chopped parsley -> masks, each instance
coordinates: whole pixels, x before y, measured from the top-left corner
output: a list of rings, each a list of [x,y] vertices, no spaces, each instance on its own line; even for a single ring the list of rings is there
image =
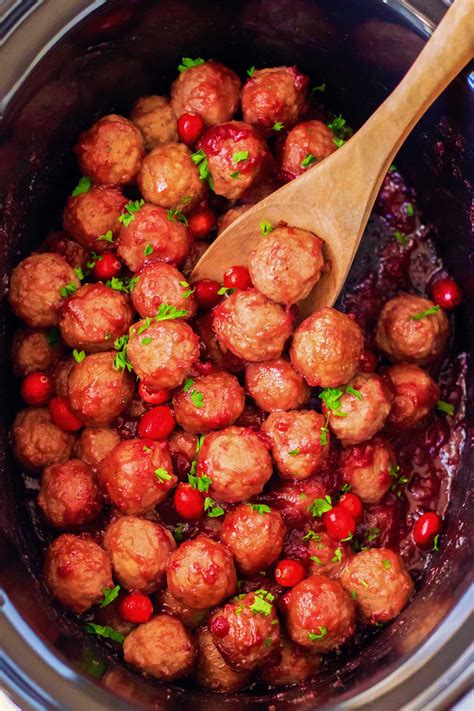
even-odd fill
[[[235,614],[238,616],[240,616],[245,607],[245,605],[246,604],[242,603],[235,609]]]
[[[73,269],[77,277],[80,281],[84,279],[84,275],[83,271],[81,267],[77,267]]]
[[[235,152],[232,157],[232,161],[237,164],[238,163],[248,159],[249,155],[249,152],[250,151],[247,150],[243,151]]]
[[[300,165],[302,167],[307,167],[311,165],[316,162],[317,162],[318,159],[310,153],[307,153]]]
[[[312,556],[311,555],[310,560],[315,562],[319,565],[322,565],[322,563],[321,559],[317,556]]]
[[[167,212],[167,219],[170,221],[176,220],[182,223],[186,226],[188,225],[188,221],[187,217],[183,214],[181,210],[177,209],[173,209],[169,208]]]
[[[352,487],[350,484],[347,483],[343,485],[341,491],[344,493],[346,493],[350,491]]]
[[[187,57],[183,57],[180,64],[178,66],[178,71],[181,73],[193,67],[201,65],[205,63],[205,60],[199,57],[194,59]]]
[[[141,344],[144,345],[148,345],[153,342],[151,341],[153,340],[152,337],[151,337],[147,336],[149,337],[145,337],[141,340]]]
[[[255,614],[260,614],[265,616],[269,616],[272,612],[273,607],[271,603],[272,603],[274,599],[274,595],[264,589],[260,589],[254,592],[255,598],[253,603],[248,608]]]
[[[182,296],[186,299],[190,297],[195,291],[195,287],[190,288],[190,284],[187,281],[183,280],[179,282],[180,286],[181,286],[187,290],[183,292]]]
[[[132,277],[134,278],[124,277],[121,279],[117,277],[112,277],[112,279],[106,281],[106,286],[114,290],[123,292],[127,294],[132,292],[135,286],[139,279],[139,277]]]
[[[147,453],[151,453],[152,451],[152,449],[146,445],[144,445],[143,448],[143,452]]]
[[[346,392],[351,394],[359,400],[361,400],[364,398],[363,397],[362,393],[351,386],[347,386],[346,388]]]
[[[327,409],[331,411],[335,416],[341,417],[345,417],[348,415],[346,413],[342,412],[340,399],[343,394],[342,388],[325,388],[319,396],[322,400]]]
[[[159,306],[156,316],[155,314],[155,321],[173,320],[179,318],[184,318],[188,315],[188,311],[183,309],[178,309],[174,306],[163,303]]]
[[[113,243],[113,234],[112,230],[108,230],[107,232],[97,238],[97,240],[101,241],[105,241],[109,243]]]
[[[414,208],[412,204],[410,203],[406,203],[405,206],[405,212],[407,216],[413,217],[415,213],[414,212]]]
[[[229,287],[225,287],[223,286],[218,290],[217,294],[222,296],[223,295],[230,295],[235,292],[235,288]]]
[[[337,548],[334,552],[334,556],[331,560],[331,562],[335,563],[337,562],[338,563],[342,562],[342,552],[341,548]]]
[[[157,468],[154,472],[155,477],[160,481],[163,482],[167,481],[172,480],[172,475],[171,475],[163,468]]]
[[[201,492],[208,492],[209,488],[212,483],[212,479],[204,475],[199,477],[194,475],[190,473],[188,476],[188,481],[192,488],[197,490]]]
[[[76,362],[79,363],[85,359],[86,355],[84,351],[78,351],[77,349],[73,349],[72,354]]]
[[[359,579],[358,582],[366,588],[368,589],[369,588],[369,584],[365,580]]]
[[[103,589],[102,591],[103,595],[103,599],[100,604],[100,607],[103,608],[107,606],[116,599],[121,588],[121,585],[116,585],[113,589]]]
[[[86,623],[85,628],[88,633],[108,638],[116,642],[121,643],[125,640],[125,636],[112,628],[108,626],[99,625],[94,623]]]
[[[388,172],[393,172],[397,171],[397,166],[395,164],[391,164],[388,170]]]
[[[314,517],[320,517],[325,513],[332,510],[332,503],[331,498],[328,494],[323,498],[319,498],[315,499],[308,509]]]
[[[280,121],[278,121],[273,125],[272,130],[278,132],[284,129],[284,123]]]
[[[72,192],[72,196],[77,196],[81,194],[87,193],[91,188],[92,182],[91,178],[87,176],[82,176],[79,181],[77,185]]]
[[[210,518],[218,517],[224,515],[224,510],[219,506],[216,503],[211,497],[206,497],[204,503],[204,510]]]
[[[354,590],[350,592],[351,598],[355,600],[356,598],[357,600],[357,595],[356,590],[355,592]]]
[[[127,356],[127,352],[128,336],[124,335],[115,340],[114,347],[118,352],[114,360],[113,365],[114,369],[118,371],[119,370],[131,372],[133,368],[131,363]]]
[[[178,523],[173,532],[173,536],[176,542],[181,542],[183,537],[183,532],[185,531],[186,525],[185,523]]]
[[[327,628],[323,626],[319,626],[318,628],[319,632],[317,633],[310,632],[308,633],[308,637],[310,641],[320,640],[324,638],[327,634]]]
[[[346,120],[340,115],[333,119],[328,125],[328,127],[331,131],[333,135],[333,142],[338,148],[345,144],[347,138],[351,136],[351,131],[346,124]]]
[[[255,511],[260,514],[269,513],[271,513],[271,509],[268,505],[262,504],[250,504],[251,509]]]
[[[76,292],[78,287],[75,283],[71,282],[64,286],[59,289],[59,292],[62,297],[67,298],[71,295]]]
[[[386,570],[389,570],[391,567],[390,561],[386,559],[382,560],[383,566]]]
[[[203,394],[195,389],[191,389],[195,381],[191,378],[187,378],[183,386],[183,390],[185,393],[189,393],[191,400],[195,406],[195,407],[200,408],[204,407],[203,400]]]
[[[333,142],[338,148],[342,147],[345,143],[346,142],[345,139],[333,137]]]
[[[409,242],[408,239],[404,233],[398,230],[394,231],[393,236],[396,240],[401,246],[407,246]]]
[[[433,540],[433,546],[432,550],[436,552],[439,551],[439,534],[436,534]]]
[[[375,527],[368,529],[367,542],[371,542],[375,540],[381,532],[379,528]]]
[[[291,457],[295,457],[300,454],[300,449],[299,447],[292,450],[288,451],[288,453]]]
[[[266,221],[262,221],[261,223],[260,221],[260,226],[263,236],[266,236],[273,231],[274,227],[271,223]]]
[[[437,410],[446,414],[449,416],[453,416],[455,411],[453,405],[442,400],[439,400],[436,406]]]
[[[119,216],[118,221],[122,223],[127,228],[135,219],[136,215],[144,204],[145,200],[141,199],[140,200],[130,201],[124,206],[124,212]]]
[[[251,68],[247,70],[247,75],[250,77],[252,77],[255,71],[256,67],[254,66],[251,67]]]
[[[148,256],[152,254],[153,254],[154,250],[153,246],[149,243],[145,246],[144,251],[144,256]]]
[[[191,159],[198,167],[200,180],[208,180],[209,186],[212,190],[214,187],[212,176],[209,170],[207,157],[204,151],[202,149],[191,155]]]
[[[304,535],[302,540],[314,540],[318,541],[320,540],[320,536],[312,530],[310,530]]]
[[[410,316],[410,320],[419,321],[431,315],[433,315],[439,312],[441,308],[439,305],[434,305],[434,306]]]
[[[328,436],[329,432],[328,427],[328,420],[329,418],[327,416],[326,420],[325,425],[320,427],[320,445],[324,446],[327,445],[328,441]]]
[[[233,179],[237,179],[240,175],[240,171],[236,171],[232,173],[231,173],[230,177]]]
[[[268,647],[271,646],[272,642],[271,638],[267,638],[266,640],[265,638],[264,645]]]
[[[322,82],[320,85],[313,87],[311,91],[313,92],[318,91],[320,92],[324,92],[326,88],[326,83]]]
[[[89,269],[93,269],[98,261],[100,261],[103,259],[103,255],[100,255],[92,251],[91,256],[91,260],[87,262],[86,263],[86,267]]]

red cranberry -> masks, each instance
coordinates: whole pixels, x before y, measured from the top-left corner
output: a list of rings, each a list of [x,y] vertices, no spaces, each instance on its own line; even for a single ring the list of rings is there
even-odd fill
[[[329,534],[338,540],[349,540],[353,537],[356,527],[356,522],[349,512],[341,506],[337,505],[331,510],[327,512],[323,515],[323,521],[327,531]]]
[[[190,484],[180,483],[177,488],[174,495],[174,505],[179,516],[188,520],[199,520],[203,514],[204,508],[204,499],[202,495],[198,490],[193,488]]]
[[[35,372],[27,375],[23,381],[21,387],[21,395],[27,404],[33,406],[42,406],[48,403],[54,392],[54,381],[52,377],[41,372]]]
[[[249,289],[252,285],[250,275],[248,269],[242,266],[234,266],[224,272],[223,283],[226,288],[231,288],[243,290]]]
[[[210,279],[203,279],[194,283],[193,285],[195,289],[194,295],[199,306],[202,308],[207,310],[212,308],[218,304],[222,297],[218,293],[221,287],[219,283]]]
[[[435,536],[440,533],[442,525],[442,520],[435,512],[426,512],[416,522],[413,528],[413,538],[416,545],[422,548],[427,548],[433,545]]]
[[[179,137],[182,142],[189,146],[193,146],[198,140],[202,134],[205,127],[204,121],[201,116],[189,113],[185,113],[180,116],[177,123]]]
[[[372,351],[366,350],[362,354],[359,361],[358,368],[359,371],[365,373],[370,373],[375,372],[377,365],[378,360],[376,355]]]
[[[137,592],[133,592],[124,597],[123,599],[119,604],[119,613],[123,620],[136,624],[141,624],[149,621],[153,613],[153,606],[149,597],[143,593]]]
[[[277,565],[275,569],[275,579],[278,584],[285,587],[292,587],[304,579],[306,572],[304,566],[299,561],[288,559],[282,559]]]
[[[212,635],[218,638],[223,638],[228,634],[230,627],[228,620],[222,616],[217,616],[211,621],[210,628]]]
[[[176,425],[176,420],[169,406],[163,405],[148,410],[142,417],[138,426],[138,436],[143,439],[162,440],[167,438],[172,432]]]
[[[188,220],[188,230],[195,239],[205,239],[216,225],[216,218],[214,212],[209,208],[204,208],[193,213]]]
[[[455,308],[460,305],[462,298],[462,293],[457,283],[451,278],[443,278],[436,281],[432,289],[433,301],[442,308],[447,310]]]
[[[70,432],[76,431],[83,427],[83,423],[81,421],[73,412],[67,399],[59,396],[56,396],[51,399],[49,403],[49,413],[52,421],[56,426],[65,431]]]
[[[353,519],[357,522],[361,521],[363,516],[363,506],[361,501],[359,497],[354,494],[349,492],[342,495],[337,506],[341,507],[351,515]]]
[[[147,386],[144,383],[140,382],[138,389],[139,395],[144,401],[150,404],[156,405],[160,405],[166,403],[170,398],[170,394],[169,390],[165,389],[154,389]]]
[[[116,276],[120,273],[122,266],[120,261],[115,253],[106,253],[96,260],[92,273],[95,279],[104,281],[109,280]]]

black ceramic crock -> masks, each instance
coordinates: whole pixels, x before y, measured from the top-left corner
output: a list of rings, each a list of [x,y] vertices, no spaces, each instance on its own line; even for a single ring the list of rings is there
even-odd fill
[[[77,172],[70,150],[78,133],[101,115],[112,111],[127,113],[133,100],[147,92],[165,93],[181,56],[216,57],[244,75],[249,66],[297,64],[317,82],[327,82],[327,103],[358,127],[387,95],[412,62],[446,9],[440,0],[226,0],[161,0],[149,1],[25,0],[6,4],[0,36],[4,43],[0,74],[0,88],[3,97],[0,154],[0,182],[2,221],[0,229],[0,285],[4,298],[10,270],[52,229]],[[3,298],[1,316],[0,467],[0,684],[23,709],[88,710],[143,708],[165,710],[267,709],[305,711],[316,708],[367,709],[445,709],[462,696],[468,685],[468,645],[471,637],[469,588],[474,509],[470,476],[474,470],[472,443],[466,441],[463,462],[453,482],[443,547],[432,563],[421,590],[399,618],[364,645],[356,659],[346,659],[326,681],[261,697],[244,692],[237,697],[214,696],[182,685],[168,688],[139,677],[85,636],[76,621],[55,609],[37,580],[43,547],[31,524],[22,482],[8,451],[8,431],[17,404],[14,384],[7,365],[11,323]],[[447,268],[460,283],[466,297],[457,317],[457,348],[468,352],[473,333],[474,257],[470,223],[474,76],[470,67],[457,78],[412,133],[396,162],[418,194],[418,203],[425,221],[435,225],[438,248]],[[471,370],[467,432],[472,436],[473,379]]]

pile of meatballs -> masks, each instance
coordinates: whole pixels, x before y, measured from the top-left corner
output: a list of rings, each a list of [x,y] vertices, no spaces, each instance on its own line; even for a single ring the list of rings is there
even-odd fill
[[[9,302],[20,322],[12,347],[13,368],[28,406],[18,413],[11,431],[13,453],[24,471],[38,478],[38,505],[52,535],[44,560],[44,581],[54,599],[83,618],[88,630],[123,648],[124,660],[144,673],[167,682],[192,675],[200,686],[229,693],[245,688],[257,678],[274,687],[305,681],[318,672],[324,654],[342,647],[361,625],[384,624],[397,616],[409,600],[414,585],[399,552],[372,544],[362,551],[353,547],[354,528],[364,506],[381,502],[393,484],[398,458],[390,443],[390,433],[417,427],[438,403],[439,388],[425,368],[441,358],[450,333],[446,314],[430,300],[404,292],[385,303],[379,316],[374,340],[385,367],[377,373],[377,357],[367,358],[366,336],[354,317],[328,307],[298,323],[297,302],[307,296],[326,268],[323,243],[318,236],[294,226],[265,224],[247,268],[238,265],[233,288],[208,281],[188,284],[189,273],[215,234],[277,186],[313,168],[340,145],[326,123],[309,115],[309,79],[292,66],[250,70],[244,84],[232,70],[214,61],[184,59],[169,98],[151,95],[138,99],[129,117],[105,115],[79,137],[75,150],[82,177],[65,206],[61,231],[50,234],[40,248],[18,264],[10,277]],[[307,565],[281,556],[292,530],[298,528],[309,554]],[[286,505],[283,510],[261,503],[275,482]],[[330,490],[323,475],[330,463],[339,471],[342,489]]]

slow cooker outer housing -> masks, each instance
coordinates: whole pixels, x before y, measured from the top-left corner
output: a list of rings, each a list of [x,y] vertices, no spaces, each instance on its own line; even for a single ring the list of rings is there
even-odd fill
[[[128,113],[132,101],[144,93],[165,93],[181,56],[215,56],[244,75],[250,65],[297,64],[317,82],[326,81],[326,101],[357,127],[365,120],[405,72],[445,9],[441,1],[347,0],[343,2],[300,0],[252,0],[213,2],[209,0],[127,1],[91,2],[76,0],[61,4],[21,2],[8,17],[4,32],[9,60],[4,65],[0,188],[3,214],[0,230],[0,266],[3,297],[11,268],[53,229],[77,172],[70,150],[78,133],[102,114],[112,111]],[[171,710],[192,706],[195,711],[244,708],[308,710],[321,707],[398,709],[410,701],[410,708],[444,708],[466,688],[469,640],[469,589],[474,506],[469,474],[474,468],[473,450],[466,444],[462,466],[454,481],[442,550],[433,560],[423,588],[399,618],[363,648],[357,658],[343,660],[328,680],[261,697],[244,693],[234,698],[193,691],[186,685],[170,689],[145,680],[123,667],[118,656],[84,635],[80,625],[51,602],[38,580],[43,544],[31,526],[21,480],[8,452],[8,432],[18,401],[8,366],[8,350],[12,321],[3,299],[1,317],[0,525],[0,654],[0,681],[24,709],[91,709],[143,707]],[[436,225],[438,244],[448,269],[460,281],[466,298],[457,318],[458,350],[469,350],[473,331],[474,263],[470,233],[473,91],[466,71],[456,80],[417,127],[396,160],[406,178],[416,188],[423,219]],[[468,403],[474,402],[472,372]]]

